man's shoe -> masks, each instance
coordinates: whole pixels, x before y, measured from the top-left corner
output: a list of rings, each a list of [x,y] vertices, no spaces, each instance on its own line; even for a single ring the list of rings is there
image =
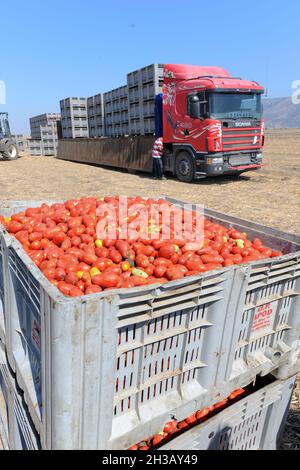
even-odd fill
[[[163,175],[161,179],[163,180],[167,180],[168,179],[164,176]]]

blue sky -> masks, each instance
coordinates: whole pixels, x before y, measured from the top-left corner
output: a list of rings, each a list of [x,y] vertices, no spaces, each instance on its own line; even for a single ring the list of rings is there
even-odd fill
[[[210,2],[201,0],[154,0],[150,1],[122,0],[107,1],[97,0],[51,0],[50,2],[12,0],[1,3],[0,12],[1,47],[0,59],[0,79],[6,82],[6,105],[0,105],[0,111],[9,111],[12,131],[16,133],[28,132],[28,117],[44,112],[55,112],[59,110],[59,99],[69,96],[87,96],[125,84],[126,73],[153,62],[168,63],[184,63],[202,65],[217,65],[226,68],[234,75],[256,80],[268,87],[269,97],[290,96],[292,80],[300,80],[300,2],[296,0],[265,0],[250,2],[238,0],[215,0]]]

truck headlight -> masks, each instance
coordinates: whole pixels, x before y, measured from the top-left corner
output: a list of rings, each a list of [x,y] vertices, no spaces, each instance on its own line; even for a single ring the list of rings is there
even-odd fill
[[[207,160],[207,164],[212,165],[223,164],[223,158],[221,157],[208,157]]]

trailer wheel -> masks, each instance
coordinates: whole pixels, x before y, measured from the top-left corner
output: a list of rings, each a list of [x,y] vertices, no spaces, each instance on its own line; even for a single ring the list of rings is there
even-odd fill
[[[13,142],[9,141],[5,143],[4,146],[2,153],[5,160],[14,160],[18,159],[18,149],[16,145]]]
[[[194,180],[195,176],[195,170],[194,161],[191,155],[187,152],[183,151],[178,154],[176,158],[175,166],[175,170],[176,176],[180,181],[187,182],[191,182]]]

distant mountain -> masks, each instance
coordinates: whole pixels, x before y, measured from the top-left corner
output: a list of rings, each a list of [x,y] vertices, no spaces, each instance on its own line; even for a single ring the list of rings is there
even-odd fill
[[[300,128],[300,104],[297,105],[292,103],[291,97],[284,98],[263,98],[264,114],[266,128]]]

